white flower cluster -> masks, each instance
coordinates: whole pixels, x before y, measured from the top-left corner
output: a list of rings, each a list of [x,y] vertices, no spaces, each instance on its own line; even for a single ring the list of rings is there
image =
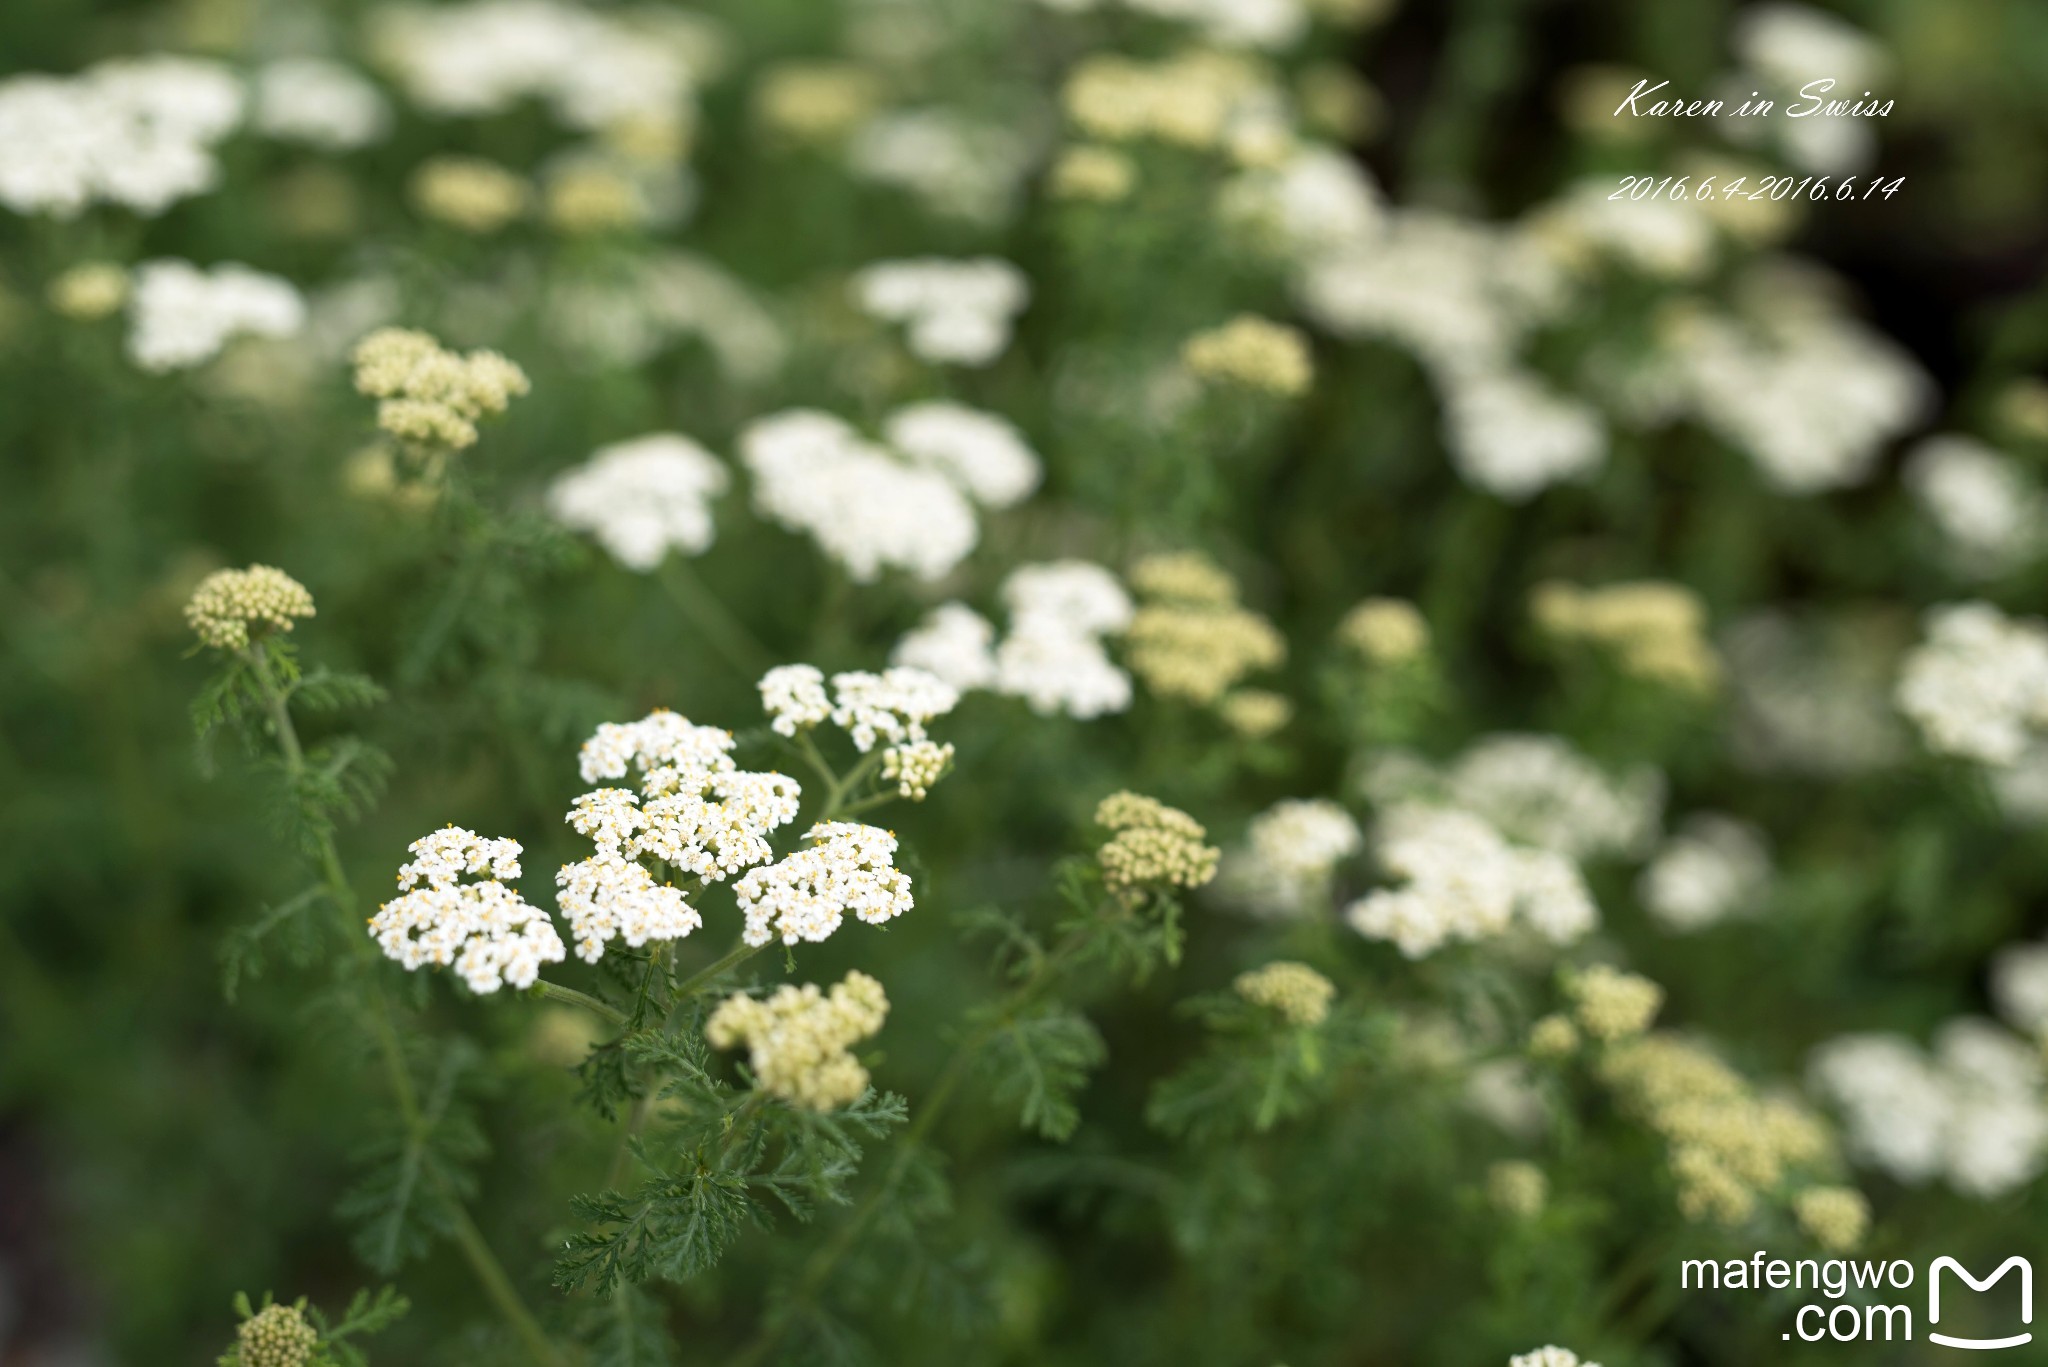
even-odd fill
[[[1511,1357],[1507,1367],[1601,1367],[1597,1362],[1583,1362],[1573,1351],[1552,1345],[1548,1345],[1534,1350],[1529,1353]]]
[[[1733,42],[1740,67],[1723,84],[1736,101],[1758,90],[1784,105],[1823,72],[1837,83],[1828,93],[1837,98],[1855,98],[1856,93],[1878,88],[1889,67],[1886,52],[1873,38],[1834,15],[1805,4],[1769,3],[1746,7],[1737,14]],[[1787,157],[1803,171],[1839,175],[1867,168],[1875,159],[1878,141],[1868,119],[1820,114],[1797,118],[1717,120],[1728,137],[1742,142],[1774,137]]]
[[[923,258],[876,262],[856,273],[852,285],[855,301],[862,310],[878,320],[903,324],[911,352],[930,363],[979,367],[992,363],[1008,345],[1015,316],[1022,312],[1030,297],[1029,281],[1015,266],[999,259],[985,257],[962,260]]]
[[[1275,50],[1291,47],[1305,35],[1309,26],[1309,10],[1301,0],[1122,0],[1127,9],[1195,27],[1205,40],[1222,46]]]
[[[892,652],[892,662],[924,669],[960,690],[987,689],[1023,699],[1039,714],[1063,713],[1086,719],[1126,709],[1132,697],[1130,677],[1110,660],[1102,639],[1129,627],[1135,608],[1121,584],[1106,569],[1085,561],[1069,560],[1020,566],[1006,580],[1001,593],[1010,611],[1010,631],[998,645],[995,625],[964,604],[950,601],[934,609],[920,626],[903,637]]]
[[[1749,302],[1745,317],[1702,311],[1683,313],[1666,331],[1660,361],[1671,399],[1731,445],[1748,454],[1771,484],[1787,494],[1807,494],[1859,484],[1870,475],[1886,445],[1918,421],[1933,391],[1930,380],[1900,348],[1841,311],[1830,297],[1832,287],[1813,279],[1782,271],[1758,275],[1741,293]]]
[[[632,367],[650,359],[680,337],[701,339],[725,374],[736,382],[753,384],[777,371],[786,359],[789,345],[780,325],[743,283],[707,259],[686,252],[668,251],[645,255],[601,273],[563,272],[551,281],[543,301],[542,320],[571,359],[586,365]]]
[[[2048,944],[2032,943],[2005,947],[1994,957],[1991,967],[1991,995],[2001,1014],[2016,1028],[2037,1040],[2048,1041]]]
[[[95,203],[108,203],[151,215],[214,186],[218,172],[213,147],[237,127],[243,112],[243,87],[233,73],[217,63],[184,57],[154,56],[106,62],[70,78],[23,74],[0,82],[0,203],[17,213],[72,218]]]
[[[1482,738],[1441,771],[1412,753],[1391,750],[1374,757],[1363,778],[1364,791],[1378,807],[1421,801],[1458,808],[1477,815],[1512,841],[1561,853],[1576,862],[1597,856],[1639,854],[1654,840],[1660,823],[1664,787],[1661,775],[1646,766],[1613,776],[1581,755],[1562,739],[1551,735],[1504,733]]]
[[[1454,808],[1412,805],[1394,807],[1381,817],[1374,839],[1376,857],[1387,873],[1403,880],[1401,887],[1373,891],[1346,908],[1346,920],[1363,936],[1392,942],[1407,958],[1421,958],[1450,942],[1474,941],[1503,934],[1519,922],[1558,945],[1580,938],[1597,923],[1598,911],[1573,860],[1552,850],[1515,847],[1481,817]]]
[[[878,1033],[890,1007],[879,981],[855,970],[825,994],[812,984],[786,984],[764,1000],[738,993],[722,1002],[706,1022],[706,1038],[714,1048],[725,1049],[744,1043],[749,1049],[749,1065],[762,1091],[816,1111],[830,1111],[855,1101],[868,1086],[869,1074],[850,1051],[853,1045]]]
[[[1963,1194],[1983,1198],[1999,1196],[2032,1181],[2048,1162],[2048,1095],[2044,1095],[2042,1064],[2037,1052],[1989,1021],[1968,1018],[1950,1022],[1938,1032],[1931,1057],[1902,1036],[1883,1034],[1844,1035],[1820,1047],[1810,1062],[1811,1085],[1841,1108],[1851,1154],[1904,1182],[1919,1184],[1940,1178]]]
[[[754,504],[767,518],[808,534],[858,582],[871,582],[886,568],[902,568],[928,580],[949,573],[973,548],[980,534],[973,503],[1005,508],[1029,495],[1039,477],[1038,460],[1015,429],[1001,419],[959,405],[935,402],[912,405],[890,415],[884,422],[886,445],[868,441],[842,419],[817,410],[791,410],[752,422],[739,436],[739,452],[753,479]]]
[[[235,263],[220,264],[208,271],[181,260],[167,259],[145,262],[134,271],[130,301],[131,330],[126,344],[131,359],[142,369],[158,373],[194,367],[217,356],[230,340],[241,335],[277,338],[293,335],[305,324],[306,306],[298,290],[285,280]]]
[[[1288,799],[1276,804],[1249,822],[1245,844],[1225,855],[1218,879],[1223,896],[1252,914],[1273,919],[1295,919],[1315,916],[1327,903],[1336,865],[1362,848],[1363,838],[1357,823],[1339,804],[1322,799]]]
[[[326,151],[344,151],[363,147],[382,139],[390,129],[390,109],[378,88],[354,69],[340,63],[314,58],[287,58],[268,63],[256,73],[253,124],[258,131],[275,139],[303,143]]]
[[[484,838],[462,828],[448,827],[413,842],[408,849],[414,858],[398,871],[400,896],[384,904],[369,923],[369,932],[387,957],[414,971],[424,964],[453,968],[475,993],[491,993],[506,983],[523,989],[535,983],[541,964],[564,959],[564,946],[548,914],[526,902],[504,881],[519,878],[521,846],[514,840]],[[461,882],[466,874],[482,881]]]
[[[941,107],[890,111],[868,120],[853,137],[847,149],[849,166],[858,177],[908,190],[933,212],[988,226],[1000,225],[1011,217],[1030,164],[1030,144],[1013,129],[995,124],[970,120]]]
[[[1972,439],[1953,435],[1931,438],[1917,445],[1904,470],[1904,481],[1943,540],[1951,564],[1957,572],[1970,577],[1997,577],[2018,568],[2040,552],[2044,532],[2048,532],[2048,506],[2039,487],[2012,459]]]
[[[1906,657],[1897,686],[1897,704],[1933,751],[1993,766],[2011,766],[2020,761],[2048,728],[2048,624],[2034,618],[2010,618],[1988,603],[1973,602],[1941,606],[1929,612],[1925,639]]]
[[[1311,261],[1350,249],[1367,249],[1385,227],[1386,211],[1379,187],[1353,157],[1339,148],[1302,143],[1276,164],[1251,166],[1237,174],[1223,189],[1219,207],[1225,219],[1239,225],[1265,248],[1292,262]]]
[[[1684,933],[1757,912],[1768,893],[1773,868],[1763,833],[1747,823],[1717,814],[1703,813],[1689,817],[1679,831],[1661,846],[1638,880],[1638,897],[1650,914],[1669,931]]]
[[[1580,182],[1535,215],[1529,227],[1554,251],[1572,260],[1591,252],[1618,262],[1637,273],[1665,279],[1694,279],[1712,267],[1717,240],[1714,222],[1696,201],[1661,197],[1640,199],[1614,198],[1612,186],[1595,179]]]
[[[738,770],[730,755],[734,740],[728,731],[693,724],[671,711],[658,711],[635,723],[603,725],[583,748],[580,768],[586,783],[640,773],[640,791],[604,786],[577,798],[565,821],[597,846],[592,858],[563,866],[557,873],[558,902],[570,925],[579,956],[594,963],[614,937],[632,946],[684,937],[701,925],[701,917],[679,889],[656,882],[640,860],[651,858],[706,883],[718,882],[774,857],[768,836],[797,817],[801,786],[786,775]]]
[[[449,6],[399,6],[380,13],[373,36],[378,53],[419,107],[438,114],[475,115],[503,112],[530,98],[543,100],[562,124],[596,132],[632,121],[671,126],[688,117],[696,81],[692,64],[705,60],[703,31],[650,17],[644,22],[547,0],[476,0]]]
[[[825,939],[838,928],[848,911],[863,922],[880,925],[911,909],[913,901],[908,877],[892,865],[897,842],[892,832],[858,823],[835,822],[815,824],[804,838],[808,845],[771,866],[752,869],[734,884],[735,897],[746,918],[743,940],[758,947],[779,936],[785,945]]]
[[[805,663],[772,668],[758,683],[763,706],[776,733],[790,737],[828,720],[845,731],[862,754],[883,743],[883,778],[896,784],[900,796],[921,801],[951,763],[954,746],[931,741],[925,728],[930,721],[949,712],[958,704],[959,692],[952,685],[922,669],[898,664],[879,674],[857,671],[834,674],[830,696],[821,671]]]
[[[654,571],[671,548],[692,557],[710,548],[715,532],[709,503],[730,485],[728,468],[697,443],[676,433],[656,433],[598,448],[584,464],[558,477],[549,488],[547,502],[551,515],[567,526],[588,532],[623,566],[642,573]]]
[[[1606,459],[1606,433],[1591,408],[1551,391],[1515,359],[1523,335],[1551,314],[1563,296],[1564,282],[1558,268],[1527,234],[1422,211],[1401,211],[1388,216],[1383,233],[1370,241],[1318,256],[1301,274],[1300,295],[1309,315],[1338,335],[1380,337],[1410,350],[1429,370],[1443,397],[1452,459],[1462,478],[1504,498],[1522,500],[1550,484],[1589,475]]]

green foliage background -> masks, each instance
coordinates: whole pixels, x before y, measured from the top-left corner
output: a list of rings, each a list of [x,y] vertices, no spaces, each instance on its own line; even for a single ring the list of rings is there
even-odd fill
[[[989,906],[1048,924],[1056,861],[1088,850],[1094,802],[1124,787],[1185,807],[1226,843],[1276,798],[1342,792],[1356,737],[1322,685],[1336,620],[1368,594],[1412,597],[1431,621],[1449,679],[1434,744],[1507,728],[1559,732],[1595,757],[1663,766],[1675,810],[1728,809],[1771,831],[1781,878],[1770,916],[1682,941],[1660,936],[1634,905],[1627,869],[1594,871],[1609,943],[1671,993],[1665,1018],[1709,1034],[1755,1076],[1796,1077],[1812,1044],[1849,1028],[1927,1029],[1982,1004],[1988,954],[2041,928],[2048,855],[1998,817],[1972,776],[1921,761],[1856,783],[1753,777],[1726,763],[1723,711],[1616,712],[1532,639],[1523,605],[1535,582],[1669,577],[1699,590],[1717,622],[1764,603],[1855,613],[1902,642],[1922,606],[1958,596],[1889,475],[1848,494],[1789,500],[1700,430],[1621,442],[1599,478],[1513,506],[1462,484],[1445,461],[1429,384],[1393,348],[1319,343],[1315,394],[1293,409],[1213,415],[1239,450],[1163,443],[1118,420],[1055,421],[1048,388],[1074,356],[1128,376],[1241,309],[1288,316],[1285,282],[1220,245],[1195,194],[1102,213],[1037,198],[1005,229],[966,228],[750,134],[745,71],[834,49],[837,10],[820,2],[709,4],[733,36],[741,73],[709,87],[694,162],[702,206],[677,238],[776,299],[798,342],[788,369],[750,389],[690,342],[633,368],[594,368],[536,325],[530,281],[614,269],[647,244],[515,235],[488,248],[415,221],[401,187],[423,156],[463,148],[527,167],[561,141],[539,114],[438,122],[403,109],[391,140],[336,159],[353,189],[354,228],[336,237],[294,232],[289,187],[313,155],[244,138],[226,147],[224,186],[150,221],[99,211],[69,226],[0,216],[0,792],[1,1248],[29,1334],[79,1338],[110,1361],[201,1362],[227,1342],[237,1289],[340,1305],[366,1281],[335,1208],[356,1179],[374,1087],[322,993],[334,939],[288,905],[307,879],[266,776],[226,742],[196,756],[186,713],[207,675],[178,614],[196,574],[219,563],[282,565],[319,600],[294,638],[307,660],[381,681],[387,702],[305,722],[310,739],[357,731],[395,761],[387,795],[339,838],[355,886],[381,889],[409,840],[448,821],[526,842],[529,872],[573,856],[574,749],[595,724],[665,706],[738,731],[758,725],[752,681],[693,628],[679,571],[632,575],[539,517],[538,490],[601,443],[672,427],[725,454],[746,419],[803,403],[866,419],[914,396],[945,393],[1013,417],[1048,461],[1047,491],[999,518],[946,593],[986,604],[1009,565],[1073,552],[1119,566],[1147,548],[1198,546],[1218,557],[1289,637],[1296,721],[1267,744],[1143,695],[1128,716],[1081,724],[975,694],[947,724],[959,767],[923,806],[892,812],[919,884],[915,914],[797,954],[797,982],[875,972],[896,1004],[872,1070],[916,1114],[962,1021],[1003,987],[958,915]],[[1644,1294],[1638,1259],[1716,1245],[1673,1213],[1649,1141],[1585,1097],[1588,1144],[1550,1166],[1554,1203],[1536,1225],[1506,1222],[1479,1196],[1486,1165],[1514,1148],[1463,1110],[1459,1077],[1422,1067],[1395,1042],[1396,1018],[1500,1001],[1519,1020],[1549,1009],[1549,980],[1466,953],[1416,965],[1334,927],[1277,929],[1195,904],[1183,961],[1124,991],[1091,976],[1018,1049],[1076,1072],[1075,1110],[1021,1129],[1003,1064],[974,1080],[900,1190],[905,1227],[856,1249],[819,1298],[836,1316],[791,1337],[822,1356],[921,1362],[1476,1363],[1556,1340],[1615,1366],[1800,1359],[1764,1298],[1693,1307]],[[1812,216],[1794,245],[1849,267],[1943,380],[1945,424],[1997,434],[1996,396],[2048,357],[2048,301],[2039,278],[2048,164],[2048,9],[2024,0],[1872,0],[1843,7],[1899,58],[1884,166],[1908,179],[1898,199]],[[493,343],[529,370],[534,391],[461,462],[472,498],[413,513],[346,492],[342,465],[373,433],[341,367],[265,394],[138,373],[120,353],[118,328],[58,318],[40,292],[69,263],[166,255],[240,260],[310,283],[375,266],[405,281],[406,320],[444,328],[463,282],[494,282],[516,305]],[[1583,138],[1554,117],[1557,77],[1581,61],[1621,62],[1695,87],[1717,70],[1730,4],[1412,2],[1376,31],[1319,39],[1389,96],[1387,131],[1362,152],[1400,201],[1431,197],[1491,216],[1517,213],[1578,173],[1639,170],[1679,131],[1620,146]],[[393,975],[458,1071],[480,1225],[547,1322],[566,1331],[597,1302],[548,1290],[547,1270],[615,1136],[576,1103],[577,1080],[535,1046],[536,1004]],[[1341,984],[1341,1079],[1269,1132],[1148,1124],[1152,1087],[1208,1050],[1213,1027],[1176,1006],[1281,953],[1311,960]],[[778,658],[868,669],[941,593],[895,580],[854,589],[801,538],[762,524],[735,494],[721,505],[717,546],[689,568]],[[985,373],[922,369],[838,302],[843,273],[879,257],[984,252],[1018,262],[1036,291],[1016,345]],[[113,52],[258,42],[262,5],[132,6],[14,0],[0,8],[0,65],[67,72]],[[716,1271],[638,1292],[632,1313],[665,1320],[689,1363],[727,1361],[844,1212],[743,1232]],[[964,40],[921,76],[925,95],[987,112],[1056,86],[1078,40],[1028,5],[958,5]],[[511,1361],[459,1259],[427,1229],[428,1255],[399,1278],[413,1311],[374,1344],[379,1362]],[[2039,1243],[2038,1195],[1984,1204],[1869,1181],[1884,1250],[2007,1251]],[[1617,286],[1586,334],[1625,337],[1654,303]],[[2012,611],[2041,610],[2038,567],[1988,591]],[[1133,51],[1167,47],[1152,28],[1103,21]],[[731,927],[684,951],[708,964]]]

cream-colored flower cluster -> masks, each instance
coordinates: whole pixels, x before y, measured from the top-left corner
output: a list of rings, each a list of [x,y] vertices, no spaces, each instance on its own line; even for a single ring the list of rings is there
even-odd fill
[[[1763,1199],[1783,1197],[1783,1185],[1794,1173],[1823,1166],[1834,1157],[1834,1141],[1825,1124],[1805,1106],[1788,1098],[1759,1096],[1746,1080],[1703,1047],[1667,1032],[1654,1032],[1611,1046],[1601,1057],[1599,1072],[1624,1103],[1666,1142],[1680,1210],[1688,1218],[1736,1226],[1750,1219]]]
[[[122,265],[110,261],[86,261],[70,267],[51,281],[47,289],[48,303],[61,315],[79,321],[93,321],[107,317],[118,311],[128,299],[131,286],[128,272]]]
[[[1052,166],[1047,185],[1053,198],[1083,202],[1113,203],[1127,198],[1137,183],[1137,166],[1130,157],[1116,148],[1084,143],[1065,148]]]
[[[760,1090],[803,1108],[826,1113],[852,1103],[867,1089],[870,1075],[850,1051],[854,1045],[879,1033],[890,1006],[878,980],[854,970],[825,994],[815,984],[785,985],[764,999],[738,993],[722,1002],[706,1022],[706,1038],[714,1048],[727,1049],[743,1045],[749,1049],[749,1066]]]
[[[1682,585],[1661,581],[1642,581],[1587,588],[1555,581],[1539,585],[1531,595],[1532,616],[1539,630],[1561,642],[1584,642],[1612,652],[1619,667],[1633,675],[1682,690],[1704,692],[1716,686],[1722,674],[1721,663],[1706,635],[1706,609],[1696,593]]]
[[[399,869],[398,882],[402,895],[384,904],[369,922],[369,932],[386,956],[411,971],[425,965],[453,967],[475,993],[492,993],[507,983],[521,989],[532,986],[543,963],[562,961],[566,952],[551,919],[502,880],[519,878],[521,846],[515,840],[482,838],[470,831],[451,826],[419,839],[408,848],[414,859]],[[460,882],[466,874],[482,881]]]
[[[1577,1023],[1592,1038],[1607,1044],[1644,1033],[1663,1004],[1664,990],[1655,982],[1602,963],[1566,977],[1566,991],[1572,1000]]]
[[[1868,1231],[1871,1218],[1869,1203],[1860,1191],[1850,1187],[1827,1186],[1810,1188],[1794,1197],[1793,1210],[1800,1227],[1826,1249],[1835,1252],[1849,1252],[1859,1247]]]
[[[1242,160],[1255,162],[1269,156],[1288,140],[1284,111],[1275,107],[1274,92],[1257,61],[1214,51],[1194,51],[1155,62],[1104,54],[1089,56],[1073,69],[1061,94],[1067,118],[1084,136],[1104,142],[1151,140],[1194,150],[1227,149]]]
[[[1531,1219],[1542,1212],[1548,1200],[1549,1188],[1548,1178],[1541,1168],[1530,1162],[1518,1160],[1507,1160],[1493,1163],[1488,1170],[1486,1188],[1489,1201],[1502,1212],[1521,1219]]]
[[[897,842],[892,832],[858,823],[834,822],[815,824],[805,836],[806,846],[772,865],[751,870],[734,885],[735,897],[746,918],[744,942],[759,947],[778,937],[786,944],[823,940],[836,930],[848,912],[865,923],[880,925],[911,909],[913,900],[908,877],[892,865]]]
[[[1429,649],[1431,640],[1427,623],[1413,604],[1405,600],[1389,598],[1369,598],[1355,605],[1340,622],[1337,629],[1338,640],[1361,656],[1367,663],[1382,667],[1398,666],[1416,659]]]
[[[318,1343],[318,1332],[306,1320],[299,1306],[279,1303],[267,1306],[242,1322],[238,1330],[237,1345],[241,1367],[304,1367]]]
[[[1202,555],[1186,552],[1149,556],[1135,564],[1129,578],[1142,603],[1127,628],[1127,658],[1132,669],[1153,692],[1205,706],[1215,704],[1248,673],[1281,665],[1286,655],[1286,641],[1269,620],[1239,605],[1236,581]]]
[[[498,232],[527,214],[534,193],[528,179],[494,161],[478,157],[449,155],[430,158],[415,169],[408,186],[411,202],[421,215],[469,234],[483,236]]]
[[[1246,313],[1219,327],[1189,337],[1181,349],[1182,364],[1200,381],[1221,387],[1232,387],[1284,398],[1296,397],[1308,391],[1313,381],[1314,371],[1308,338],[1300,329]]]
[[[946,773],[952,762],[955,751],[953,744],[921,741],[891,747],[885,751],[882,772],[883,780],[896,784],[899,796],[914,801],[923,801],[932,786]]]
[[[721,729],[696,725],[664,709],[632,724],[604,724],[583,748],[580,767],[586,781],[641,775],[640,791],[604,786],[577,798],[565,820],[596,845],[593,857],[563,866],[557,873],[558,903],[569,922],[579,956],[594,963],[614,937],[631,946],[686,937],[702,923],[682,890],[656,881],[641,861],[652,858],[678,874],[714,884],[774,858],[769,835],[797,817],[801,785],[783,774],[740,771],[730,756],[734,738]]]
[[[358,392],[379,399],[378,426],[407,442],[450,450],[466,449],[478,440],[477,421],[484,416],[502,414],[512,398],[529,392],[529,381],[520,367],[495,351],[477,350],[464,355],[442,347],[430,334],[411,329],[384,328],[368,334],[353,348],[354,382]]]
[[[1248,1002],[1275,1011],[1289,1023],[1301,1027],[1317,1026],[1327,1019],[1336,988],[1330,980],[1307,965],[1292,961],[1277,961],[1237,976],[1233,983],[1235,992]]]
[[[1172,886],[1191,889],[1206,885],[1216,874],[1221,851],[1204,843],[1206,828],[1186,813],[1139,794],[1123,790],[1099,802],[1094,818],[1097,825],[1115,833],[1096,853],[1107,887],[1126,899],[1137,899],[1147,887]]]
[[[829,695],[822,672],[806,663],[775,667],[762,677],[758,686],[764,708],[776,733],[793,737],[828,720],[843,730],[863,754],[883,744],[883,776],[905,797],[918,801],[949,767],[954,747],[931,741],[925,724],[951,711],[959,700],[958,690],[935,675],[915,667],[896,665],[878,674],[859,670],[833,675]]]
[[[251,628],[290,632],[295,618],[315,616],[315,606],[309,590],[278,568],[255,564],[244,569],[223,569],[210,574],[197,585],[183,610],[187,623],[204,644],[223,650],[239,650],[249,645]]]

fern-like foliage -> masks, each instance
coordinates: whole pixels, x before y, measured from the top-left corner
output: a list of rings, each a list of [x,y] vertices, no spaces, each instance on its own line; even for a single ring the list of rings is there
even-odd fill
[[[337,1214],[357,1227],[352,1246],[369,1266],[387,1275],[425,1252],[435,1237],[450,1234],[456,1207],[475,1193],[474,1166],[489,1148],[471,1110],[459,1094],[459,1084],[474,1055],[471,1049],[458,1045],[447,1050],[433,1087],[422,1098],[416,1124],[396,1115],[356,1153],[364,1171],[337,1206]]]
[[[980,1056],[980,1067],[992,1082],[997,1100],[1016,1109],[1021,1124],[1047,1138],[1065,1141],[1079,1124],[1078,1097],[1091,1071],[1105,1060],[1108,1051],[1098,1031],[1086,1018],[1059,1005],[1040,1005],[998,1022]]]

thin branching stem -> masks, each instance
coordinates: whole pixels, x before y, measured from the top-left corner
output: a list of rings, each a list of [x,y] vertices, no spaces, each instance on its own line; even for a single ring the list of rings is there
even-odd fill
[[[393,1097],[411,1141],[422,1142],[427,1125],[385,993],[366,963],[375,956],[368,939],[354,926],[355,897],[342,866],[331,829],[321,826],[313,831],[316,858],[339,919],[342,935],[366,969],[370,1022]],[[518,1295],[517,1290],[462,1204],[445,1191],[454,1239],[486,1295],[534,1359],[545,1367],[563,1367],[564,1359]],[[292,717],[287,696],[274,675],[271,656],[259,640],[241,653],[255,681],[289,781],[296,790],[306,771],[305,753]]]

